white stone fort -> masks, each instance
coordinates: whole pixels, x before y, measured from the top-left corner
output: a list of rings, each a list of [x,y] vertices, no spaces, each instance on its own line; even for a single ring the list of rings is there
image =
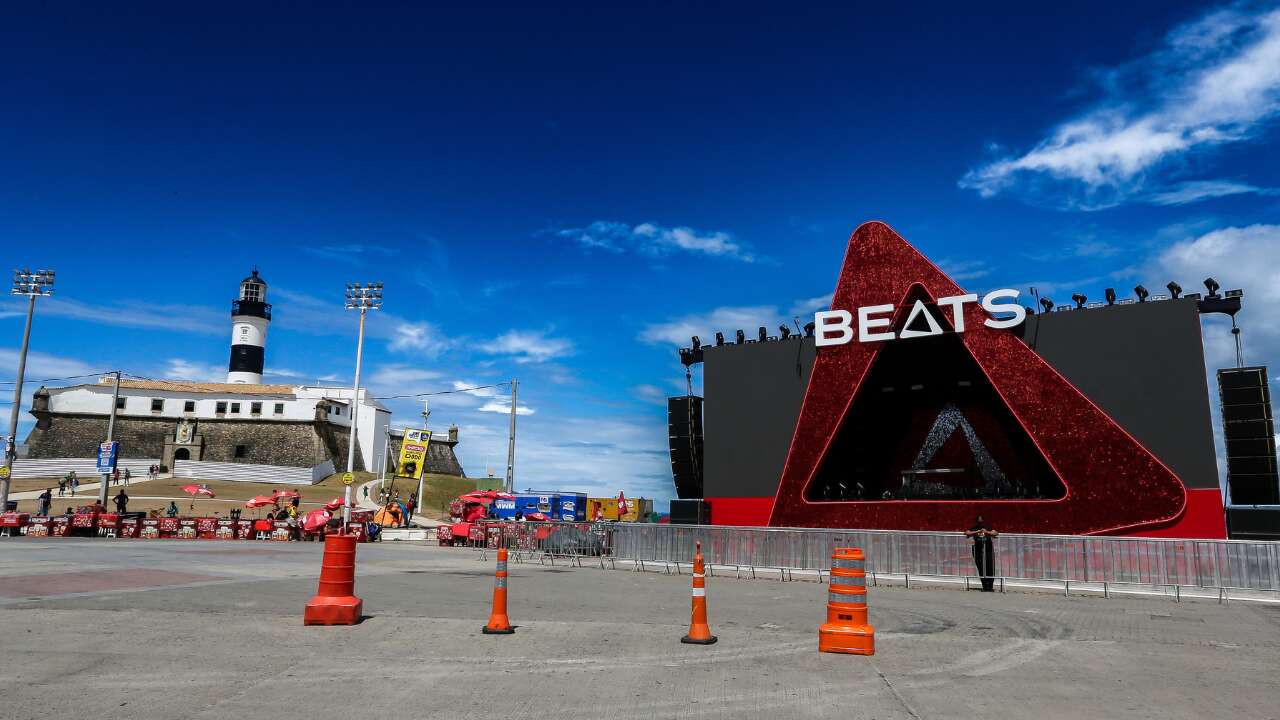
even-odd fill
[[[240,284],[239,296],[232,304],[231,350],[226,383],[173,380],[122,380],[115,406],[114,438],[120,442],[120,457],[131,465],[157,463],[183,476],[217,479],[265,479],[294,483],[315,482],[345,466],[351,426],[355,424],[355,468],[377,471],[397,449],[400,434],[390,429],[391,411],[361,388],[357,398],[350,387],[262,384],[267,332],[271,319],[271,305],[267,303],[267,284],[256,270]],[[27,439],[27,464],[93,458],[105,436],[114,396],[114,377],[102,377],[99,382],[59,388],[41,388],[35,393],[31,411],[37,422]],[[456,427],[432,439],[430,472],[462,475],[452,449],[458,441]]]

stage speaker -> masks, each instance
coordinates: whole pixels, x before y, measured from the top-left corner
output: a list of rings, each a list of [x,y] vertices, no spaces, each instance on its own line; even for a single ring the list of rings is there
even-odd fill
[[[707,500],[693,499],[672,499],[670,509],[670,524],[690,524],[703,525],[710,524],[710,504]]]
[[[1277,472],[1275,430],[1266,367],[1247,367],[1218,370],[1218,377],[1227,460],[1227,481],[1229,502],[1233,505],[1269,505],[1280,504],[1280,479]]]
[[[668,397],[669,445],[672,472],[677,497],[682,499],[699,498],[703,495],[703,454],[704,438],[702,424],[703,397],[691,396]]]

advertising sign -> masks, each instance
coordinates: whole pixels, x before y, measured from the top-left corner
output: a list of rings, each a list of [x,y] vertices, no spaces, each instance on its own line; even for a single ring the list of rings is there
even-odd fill
[[[116,467],[119,449],[119,441],[111,441],[100,443],[97,459],[97,470],[98,474],[108,474],[113,472]]]
[[[396,471],[397,477],[405,478],[420,479],[425,467],[429,442],[431,437],[431,431],[424,429],[405,429]]]

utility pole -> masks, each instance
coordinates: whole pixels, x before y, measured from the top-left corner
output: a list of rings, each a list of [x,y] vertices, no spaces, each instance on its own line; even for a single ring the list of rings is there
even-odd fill
[[[33,273],[28,270],[14,270],[13,285],[10,293],[14,295],[24,295],[28,297],[28,305],[20,353],[7,438],[4,449],[3,470],[0,474],[0,512],[7,510],[13,463],[16,456],[16,445],[17,425],[20,416],[25,369],[36,298],[53,294],[54,272],[47,270],[38,270]]]
[[[381,308],[382,302],[382,283],[371,283],[364,285],[357,283],[348,283],[346,290],[346,308],[359,310],[359,325],[353,393],[349,414],[350,430],[346,473],[353,473],[357,433],[362,362],[362,350],[366,315],[368,310]],[[350,520],[350,510],[352,503],[352,489],[350,485],[345,486],[343,513],[343,532],[345,533]]]
[[[424,456],[422,466],[419,470],[419,478],[418,491],[416,496],[417,500],[417,511],[423,506],[424,492],[424,478],[427,460],[430,450],[430,439],[428,438],[426,443],[428,449],[427,456]],[[426,430],[428,426],[429,417],[431,413],[428,399],[424,399],[424,409],[422,413],[423,419],[423,429]]]
[[[505,490],[509,493],[514,492],[514,472],[515,454],[518,380],[514,379],[511,382],[511,402],[507,466],[505,482]]]
[[[111,443],[113,439],[114,425],[116,417],[120,390],[121,372],[117,370],[114,373],[114,390],[108,420],[106,443]],[[111,472],[102,473],[102,478],[99,491],[99,502],[105,509],[107,501],[109,481],[111,477]]]

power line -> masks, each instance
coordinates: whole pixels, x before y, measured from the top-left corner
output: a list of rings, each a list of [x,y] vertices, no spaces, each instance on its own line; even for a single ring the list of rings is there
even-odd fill
[[[64,377],[39,379],[25,379],[23,383],[35,383],[54,382],[103,376],[111,374],[116,371],[105,371],[81,375],[76,375]],[[12,385],[16,384],[17,380],[0,381],[0,385]]]
[[[418,398],[450,394],[470,392],[478,390],[488,389],[502,387],[510,385],[510,381],[505,382],[471,387],[457,388],[450,390],[390,396],[382,396],[371,398],[377,400],[401,399]]]

